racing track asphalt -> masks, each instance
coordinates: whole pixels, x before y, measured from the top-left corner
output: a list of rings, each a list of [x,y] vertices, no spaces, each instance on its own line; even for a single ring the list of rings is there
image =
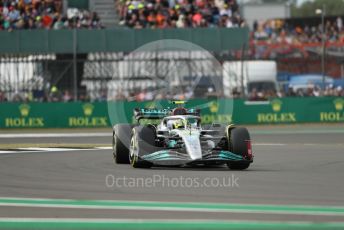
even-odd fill
[[[72,151],[0,154],[0,218],[117,218],[162,219],[207,219],[261,221],[290,221],[333,222],[344,221],[344,211],[337,214],[318,214],[296,211],[296,205],[330,207],[344,206],[344,185],[343,181],[344,169],[344,133],[338,129],[329,132],[326,127],[319,130],[311,128],[300,132],[291,130],[285,133],[269,129],[251,132],[254,142],[255,161],[247,171],[230,171],[225,167],[203,168],[166,168],[134,169],[127,165],[113,165],[111,150],[82,150]],[[96,200],[137,201],[178,202],[208,202],[224,204],[257,204],[260,211],[245,210],[239,211],[235,208],[228,211],[221,211],[180,209],[174,210],[161,203],[156,204],[163,209],[128,208],[125,204],[122,208],[82,207],[72,204],[59,207],[55,204],[59,199]],[[236,182],[226,187],[217,186],[201,187],[184,186],[178,185],[174,187],[171,181],[180,179],[181,177],[196,180],[203,183],[206,178],[216,178],[215,182],[231,179]],[[129,180],[133,178],[154,179],[165,179],[165,184],[157,182],[154,186],[142,185],[131,187],[122,183],[116,186],[112,183],[114,178],[124,178]],[[1,200],[9,197],[22,198],[48,198],[53,199],[45,205],[36,205],[36,200],[25,200],[29,205],[16,204],[12,201],[7,205]],[[291,213],[279,213],[276,207],[268,213],[269,205],[285,205],[292,209]],[[87,138],[87,143],[111,143],[111,137]],[[47,142],[55,142],[55,138],[46,138]],[[81,138],[76,138],[77,142],[83,142]],[[14,142],[21,142],[17,137]],[[14,139],[7,139],[8,143]]]

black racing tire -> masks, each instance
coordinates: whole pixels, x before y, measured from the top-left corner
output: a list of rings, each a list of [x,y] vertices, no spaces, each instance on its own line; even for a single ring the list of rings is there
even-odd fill
[[[250,140],[250,136],[248,131],[246,128],[240,127],[235,127],[230,130],[229,145],[229,149],[232,153],[243,156],[243,154],[247,153],[248,151],[247,141]],[[250,165],[250,162],[244,161],[245,162],[239,161],[241,162],[232,162],[227,164],[228,167],[233,170],[243,170],[247,169]]]
[[[114,126],[113,131],[112,143],[114,160],[116,164],[129,164],[129,151],[130,141],[131,135],[132,125],[126,124],[118,124]]]
[[[132,136],[130,146],[130,151],[134,151],[136,153],[134,154],[130,153],[129,155],[130,163],[134,168],[149,168],[153,166],[154,165],[150,162],[142,160],[140,156],[154,152],[156,149],[155,143],[156,135],[155,131],[152,127],[148,126],[137,126],[132,129]]]

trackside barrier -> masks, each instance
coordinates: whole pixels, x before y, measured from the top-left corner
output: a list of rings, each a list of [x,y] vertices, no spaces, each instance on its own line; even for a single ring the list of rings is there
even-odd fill
[[[163,30],[149,29],[133,30],[122,28],[117,29],[107,29],[97,30],[79,29],[75,31],[67,29],[57,30],[15,30],[11,32],[4,31],[0,31],[0,39],[1,43],[0,50],[0,54],[12,54],[16,55],[29,54],[71,54],[74,50],[73,44],[74,38],[77,45],[76,49],[77,53],[106,52],[130,52],[150,42],[166,39],[177,39],[190,42],[210,51],[237,50],[241,50],[244,44],[248,44],[249,36],[249,32],[248,28],[220,28],[216,29],[212,28],[173,29]]]
[[[287,98],[275,99],[265,102],[250,102],[239,99],[233,101],[228,99],[214,100],[208,100],[196,99],[188,102],[187,107],[193,107],[199,105],[203,105],[202,112],[202,123],[208,123],[217,122],[243,124],[272,124],[295,123],[321,123],[344,122],[344,98],[340,97],[324,97],[322,98]],[[108,127],[115,123],[129,122],[133,122],[132,115],[133,109],[137,107],[165,107],[172,106],[166,101],[152,102],[109,102],[109,107],[107,102],[81,103],[83,102],[57,103],[0,103],[0,128],[55,128]],[[225,109],[232,102],[234,109],[232,113]]]

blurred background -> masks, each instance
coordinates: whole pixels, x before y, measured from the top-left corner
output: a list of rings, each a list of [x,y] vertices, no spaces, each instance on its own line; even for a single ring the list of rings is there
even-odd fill
[[[49,229],[96,228],[157,229],[268,229],[344,229],[344,184],[337,179],[344,174],[344,0],[0,0],[0,229]],[[187,100],[185,107],[201,109],[201,124],[231,124],[248,126],[255,156],[253,165],[246,171],[228,171],[227,167],[185,168],[157,168],[153,170],[133,169],[127,165],[113,165],[111,150],[118,141],[112,142],[113,125],[120,123],[134,123],[133,108],[172,108],[171,100]],[[231,186],[188,186],[188,178],[197,181],[230,179]],[[178,186],[165,186],[165,179],[155,184],[155,176],[180,182]],[[116,179],[117,183],[107,186],[109,175]],[[129,178],[127,186],[120,183]]]
[[[64,102],[79,101],[88,102],[112,100],[141,101],[160,99],[179,99],[206,98],[214,95],[221,98],[242,98],[253,101],[261,101],[286,97],[303,97],[344,96],[344,30],[343,25],[344,1],[338,0],[164,0],[0,0],[0,102]],[[176,52],[167,52],[163,55],[153,52],[147,52],[133,58],[128,58],[128,54],[140,46],[153,41],[170,38],[190,41],[209,51],[222,66],[221,71],[211,69],[211,60],[200,51]],[[170,83],[169,91],[159,92],[159,85],[149,79],[139,69],[146,61],[146,71]],[[172,71],[167,71],[166,66],[180,62],[189,67],[182,73],[178,74],[178,79],[174,79]],[[215,92],[211,83],[215,79],[223,86]],[[197,89],[189,87],[197,80]]]

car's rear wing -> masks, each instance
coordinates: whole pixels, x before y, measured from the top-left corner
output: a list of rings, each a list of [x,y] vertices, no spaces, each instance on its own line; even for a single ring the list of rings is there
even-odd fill
[[[134,115],[135,119],[139,121],[141,119],[161,119],[167,116],[171,113],[171,109],[166,109],[148,108],[135,108],[134,111]]]
[[[138,121],[142,119],[161,119],[167,116],[176,115],[189,115],[200,116],[200,109],[188,109],[180,107],[179,107],[172,109],[168,108],[164,109],[150,108],[135,108],[134,111],[134,118]]]

